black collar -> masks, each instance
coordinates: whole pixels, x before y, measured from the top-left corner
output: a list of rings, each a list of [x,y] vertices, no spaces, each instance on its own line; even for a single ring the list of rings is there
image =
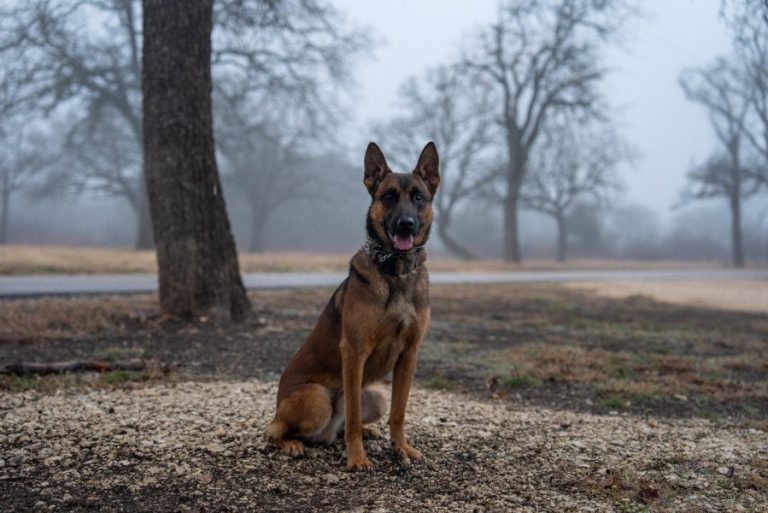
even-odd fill
[[[424,250],[424,246],[415,246],[406,251],[393,250],[385,247],[379,242],[368,236],[363,247],[364,252],[371,257],[375,264],[383,274],[395,276],[408,274],[412,272],[418,267],[420,260],[420,253]]]

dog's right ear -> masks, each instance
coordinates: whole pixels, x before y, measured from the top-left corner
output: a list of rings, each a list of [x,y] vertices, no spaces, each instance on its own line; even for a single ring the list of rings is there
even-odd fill
[[[367,148],[364,160],[364,184],[372,196],[375,190],[386,174],[391,172],[391,171],[380,148],[374,142],[370,142]]]

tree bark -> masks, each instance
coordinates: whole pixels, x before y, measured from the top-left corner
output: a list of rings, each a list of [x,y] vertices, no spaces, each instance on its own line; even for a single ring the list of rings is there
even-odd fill
[[[505,261],[510,262],[520,263],[522,260],[519,243],[518,216],[518,209],[520,192],[525,166],[525,162],[518,144],[508,143],[509,147],[509,162],[507,172],[507,193],[504,199],[504,225],[503,256]]]
[[[561,211],[555,215],[557,226],[558,235],[557,258],[557,262],[565,262],[567,258],[567,228],[565,216]]]
[[[249,312],[250,306],[240,275],[235,245],[227,215],[215,158],[212,120],[210,60],[211,56],[212,0],[144,0],[143,21],[144,35],[142,71],[144,166],[158,260],[160,305],[166,313],[184,317],[204,315],[216,319],[241,319]]]
[[[742,235],[741,220],[741,203],[740,190],[739,193],[731,196],[730,199],[731,221],[732,260],[733,267],[744,267],[745,262],[744,261]]]

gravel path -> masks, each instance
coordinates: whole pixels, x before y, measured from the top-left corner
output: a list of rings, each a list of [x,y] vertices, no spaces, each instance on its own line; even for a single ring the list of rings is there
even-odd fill
[[[345,473],[342,446],[312,448],[306,458],[294,461],[273,450],[261,434],[273,411],[276,384],[257,381],[236,382],[194,382],[154,384],[131,389],[63,390],[49,396],[34,392],[0,395],[0,511],[97,511],[505,511],[768,511],[768,434],[760,430],[712,423],[705,419],[665,420],[625,415],[602,416],[523,407],[507,402],[479,401],[443,392],[414,390],[407,420],[413,444],[422,450],[429,460],[402,467],[391,457],[386,440],[366,440],[366,450],[377,470],[368,474]]]

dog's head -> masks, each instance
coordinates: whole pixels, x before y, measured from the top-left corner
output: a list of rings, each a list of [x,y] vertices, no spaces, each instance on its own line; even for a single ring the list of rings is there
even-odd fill
[[[431,204],[440,182],[438,154],[434,142],[429,142],[422,151],[415,168],[412,173],[395,173],[391,171],[381,150],[375,143],[371,142],[368,146],[364,161],[364,183],[370,194],[372,199],[367,218],[367,230],[369,236],[384,246],[399,251],[405,251],[426,244],[433,216]]]

